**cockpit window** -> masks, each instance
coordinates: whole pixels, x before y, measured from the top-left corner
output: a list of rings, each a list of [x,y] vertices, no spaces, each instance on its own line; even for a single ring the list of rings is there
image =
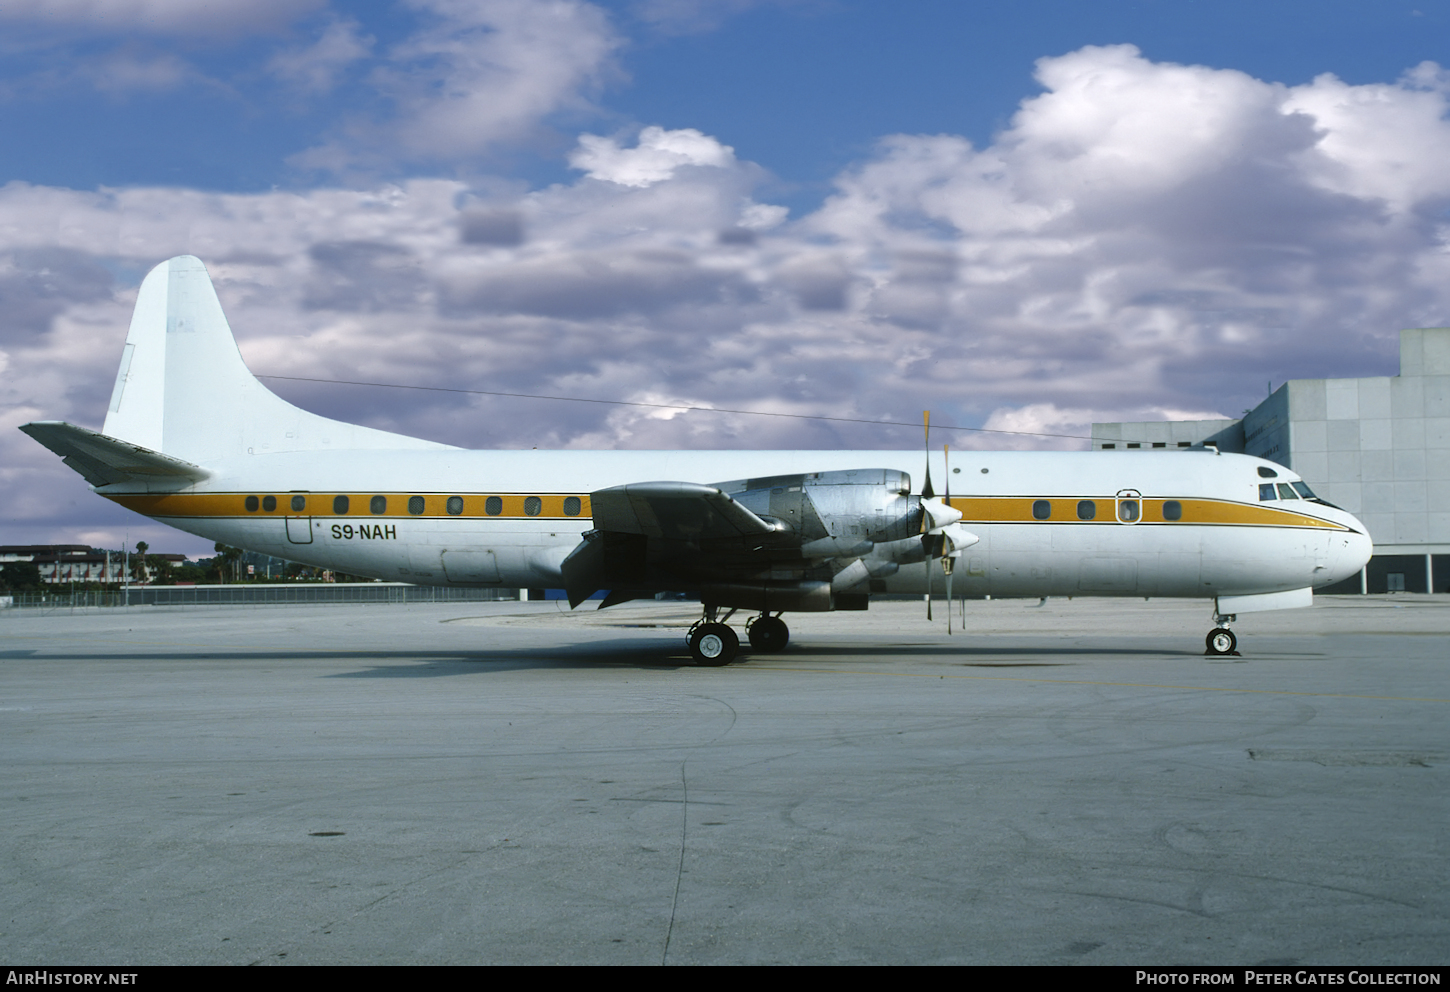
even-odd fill
[[[1259,466],[1257,469],[1258,475],[1262,478],[1277,478],[1278,476],[1276,471],[1265,466]]]
[[[1259,501],[1266,501],[1276,500],[1277,497],[1274,483],[1266,483],[1259,486]]]
[[[1313,499],[1317,498],[1308,485],[1302,481],[1290,483],[1298,493],[1301,498],[1308,499]]]
[[[1283,500],[1297,499],[1298,495],[1294,491],[1291,486],[1285,483],[1278,483],[1277,487],[1279,498]]]

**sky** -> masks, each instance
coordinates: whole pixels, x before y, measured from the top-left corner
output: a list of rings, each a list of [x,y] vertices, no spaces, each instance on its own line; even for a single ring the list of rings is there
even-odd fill
[[[20,0],[0,6],[0,521],[0,544],[76,543],[210,554],[210,545],[114,507],[15,427],[42,418],[100,429],[140,278],[159,261],[188,252],[207,263],[249,366],[286,399],[326,415],[473,448],[917,448],[920,430],[798,419],[292,381],[341,380],[914,423],[930,407],[934,423],[1028,433],[933,432],[958,448],[1079,448],[1091,422],[1239,415],[1288,378],[1395,374],[1399,328],[1450,325],[1450,52],[1450,2],[1108,0],[1098,3],[845,0]]]

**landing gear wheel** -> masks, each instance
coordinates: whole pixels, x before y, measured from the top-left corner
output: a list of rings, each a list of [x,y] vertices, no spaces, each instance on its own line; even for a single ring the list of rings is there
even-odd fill
[[[738,637],[727,624],[706,622],[699,624],[692,632],[689,641],[690,652],[696,664],[703,666],[724,666],[733,661],[738,651],[739,644]]]
[[[1219,628],[1209,632],[1206,638],[1206,654],[1223,656],[1235,653],[1236,645],[1236,637],[1230,629],[1224,628]]]
[[[789,641],[789,629],[786,623],[778,617],[762,616],[754,620],[748,628],[747,633],[752,648],[763,653],[773,653],[783,650]]]

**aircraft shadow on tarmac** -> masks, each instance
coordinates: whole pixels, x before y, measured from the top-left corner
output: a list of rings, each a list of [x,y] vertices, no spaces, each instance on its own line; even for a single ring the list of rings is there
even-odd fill
[[[288,663],[330,661],[365,664],[362,670],[327,674],[325,678],[426,678],[494,672],[503,670],[612,668],[642,670],[669,670],[696,667],[680,638],[629,638],[605,641],[593,640],[548,647],[433,650],[300,650],[212,649],[196,652],[159,650],[118,652],[109,656],[117,661]],[[883,666],[904,659],[951,661],[962,667],[1003,668],[1069,667],[1094,658],[1177,660],[1202,656],[1190,651],[1067,645],[960,645],[933,643],[880,643],[846,644],[825,642],[794,645],[774,655],[744,651],[731,667],[818,662],[867,668]],[[98,659],[94,652],[55,652],[43,650],[0,651],[0,658],[90,661]]]
[[[348,657],[362,660],[396,657],[402,664],[379,665],[358,671],[332,674],[328,678],[426,678],[521,669],[595,669],[672,670],[695,667],[683,645],[668,641],[631,639],[606,642],[591,641],[554,648],[494,649],[471,652],[362,652]],[[997,668],[1071,667],[1077,663],[1073,657],[1094,656],[1113,658],[1135,657],[1174,660],[1184,657],[1201,657],[1194,652],[1138,649],[1062,647],[964,647],[922,643],[895,645],[801,645],[773,655],[744,652],[730,668],[748,667],[752,662],[764,665],[827,661],[834,665],[854,663],[863,667],[879,667],[901,658],[982,659],[958,661],[960,667]],[[1013,658],[1045,656],[1060,660],[1017,660]]]

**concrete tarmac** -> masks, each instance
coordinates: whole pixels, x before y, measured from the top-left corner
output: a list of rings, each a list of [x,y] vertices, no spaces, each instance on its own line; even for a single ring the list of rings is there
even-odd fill
[[[623,963],[1444,964],[1450,956],[1450,597],[1322,597],[1312,609],[1241,617],[1239,658],[1204,657],[1208,603],[1081,600],[968,602],[965,632],[947,636],[942,604],[928,626],[920,602],[881,603],[865,614],[791,615],[792,645],[718,669],[690,667],[682,636],[697,606],[651,603],[567,614],[553,602],[0,612],[0,958],[14,965]]]

